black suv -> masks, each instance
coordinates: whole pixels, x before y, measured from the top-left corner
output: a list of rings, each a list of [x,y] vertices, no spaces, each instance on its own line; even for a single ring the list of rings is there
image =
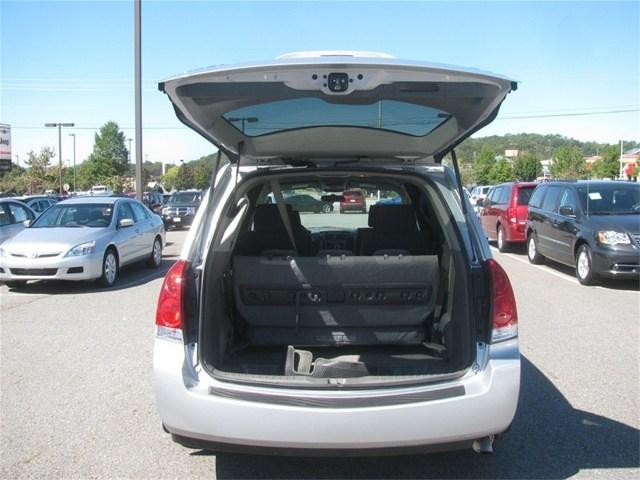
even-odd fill
[[[162,210],[162,217],[166,227],[173,226],[178,228],[184,226],[190,226],[192,223],[202,199],[202,192],[194,190],[174,192],[170,198],[166,206]]]
[[[530,198],[527,231],[527,254],[531,263],[540,264],[545,257],[570,266],[575,266],[577,279],[584,285],[596,283],[599,276],[614,278],[638,278],[640,274],[640,185],[636,183],[613,181],[575,181],[571,182],[551,182],[538,186]]]

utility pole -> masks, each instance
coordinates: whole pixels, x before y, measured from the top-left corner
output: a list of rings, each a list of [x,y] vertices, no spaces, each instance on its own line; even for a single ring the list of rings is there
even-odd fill
[[[19,166],[19,155],[16,154],[15,156],[16,160],[16,166],[20,167]]]
[[[623,158],[622,160],[623,153],[623,145],[624,141],[622,140],[620,140],[620,157],[619,161],[620,165],[619,174],[619,179],[623,179]]]
[[[77,192],[76,183],[76,133],[71,133],[73,134],[69,134],[69,136],[73,137],[73,188],[75,194]]]
[[[142,0],[134,0],[134,31],[135,69],[135,133],[136,155],[136,196],[139,201],[142,201],[143,193],[143,175],[142,152],[142,120],[141,111],[142,107],[141,96],[141,4]]]
[[[62,166],[61,131],[61,127],[73,127],[76,125],[73,123],[45,123],[45,127],[57,127],[58,129],[59,151],[58,149],[59,163],[59,193],[61,196],[63,192],[62,173]]]

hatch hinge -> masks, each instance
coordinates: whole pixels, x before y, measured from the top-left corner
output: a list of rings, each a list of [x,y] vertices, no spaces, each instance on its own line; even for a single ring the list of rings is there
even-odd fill
[[[401,161],[401,167],[405,170],[414,170],[416,165],[416,160],[412,158],[402,158]]]

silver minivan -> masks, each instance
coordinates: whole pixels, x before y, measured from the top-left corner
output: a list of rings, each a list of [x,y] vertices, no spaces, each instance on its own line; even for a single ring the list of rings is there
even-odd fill
[[[454,147],[495,118],[505,97],[516,88],[516,83],[500,76],[473,70],[398,60],[380,53],[307,53],[286,55],[269,62],[216,68],[170,79],[158,85],[172,103],[179,119],[219,148],[211,186],[198,211],[180,257],[166,275],[158,300],[153,368],[156,400],[165,430],[181,445],[215,451],[355,455],[472,447],[479,452],[490,453],[495,437],[509,429],[515,414],[521,379],[514,293],[505,272],[492,258],[487,241],[460,183]],[[339,209],[320,215],[297,209],[284,198],[304,194],[338,206],[344,199],[343,192],[358,188],[365,193],[368,211],[339,215]]]

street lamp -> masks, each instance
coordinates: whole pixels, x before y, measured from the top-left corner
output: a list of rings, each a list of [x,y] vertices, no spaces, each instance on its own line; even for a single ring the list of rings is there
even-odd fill
[[[245,122],[248,123],[254,123],[258,122],[258,118],[256,117],[233,117],[226,119],[230,122],[241,122],[241,130],[244,135],[245,132]]]
[[[72,137],[73,137],[73,185],[74,193],[78,192],[77,191],[76,184],[76,133],[72,133],[68,135]]]
[[[61,136],[61,127],[73,127],[76,125],[73,123],[45,123],[45,127],[58,127],[59,147],[58,153],[59,159],[59,192],[61,196],[63,191],[62,176],[62,167]]]

